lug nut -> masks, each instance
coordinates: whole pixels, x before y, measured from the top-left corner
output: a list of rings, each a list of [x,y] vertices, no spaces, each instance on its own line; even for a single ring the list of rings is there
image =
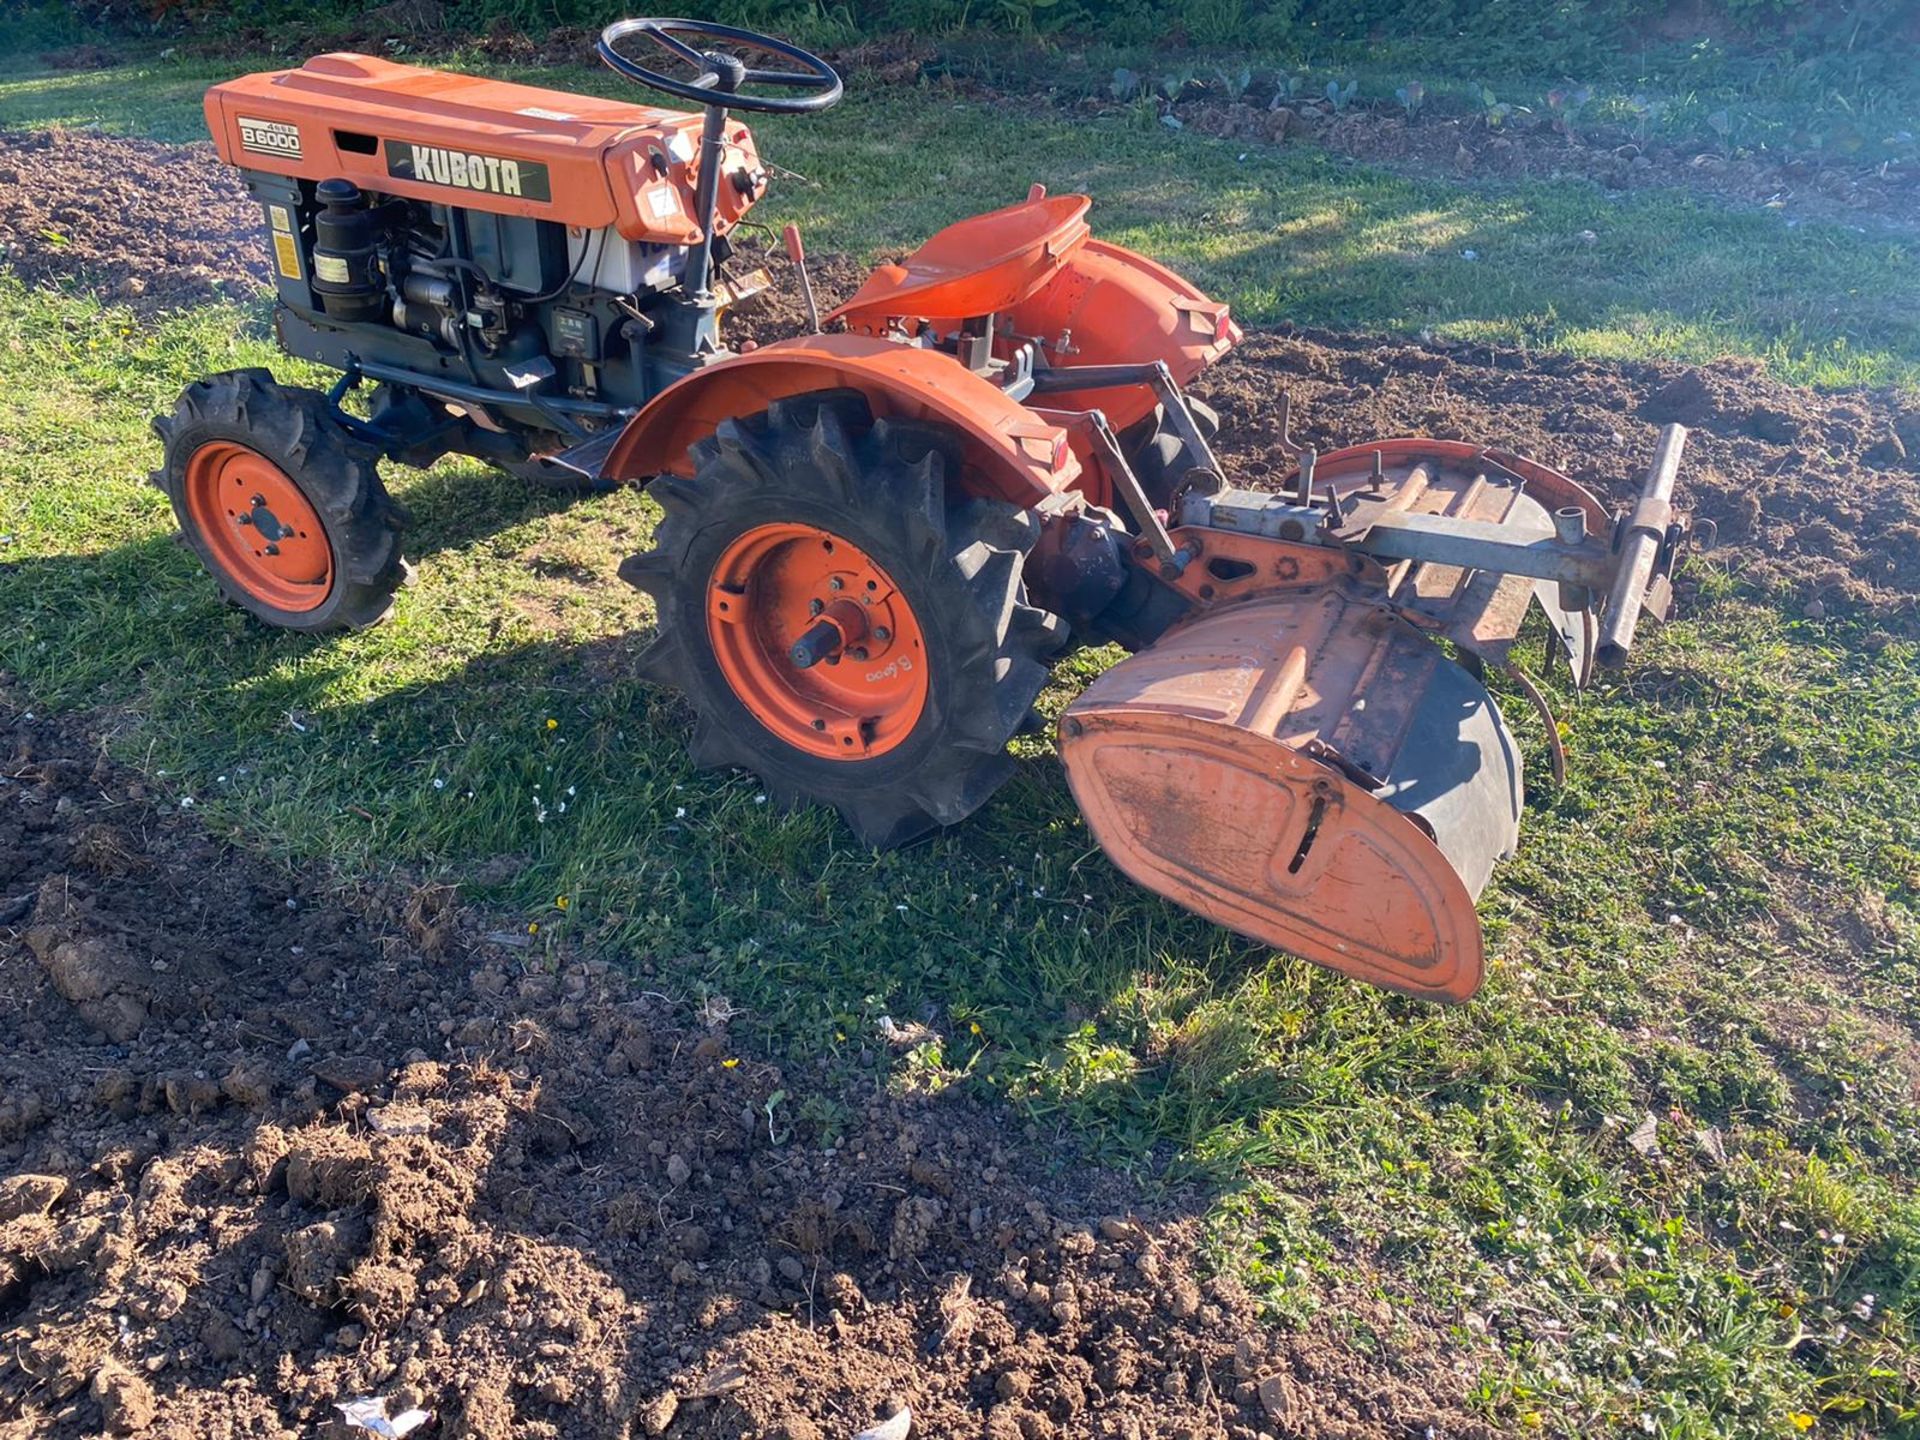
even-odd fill
[[[844,588],[844,584],[841,578],[836,576],[830,578],[829,585],[831,590],[838,591]]]
[[[876,639],[883,642],[887,641],[891,639],[891,633],[889,628],[882,626],[875,628],[873,633]]]

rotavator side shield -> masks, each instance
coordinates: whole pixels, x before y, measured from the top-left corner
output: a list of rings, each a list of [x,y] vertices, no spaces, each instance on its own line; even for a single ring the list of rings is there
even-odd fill
[[[1375,596],[1337,584],[1245,602],[1192,620],[1104,674],[1068,709],[1061,723],[1060,748],[1075,798],[1106,854],[1134,881],[1224,926],[1359,979],[1432,1000],[1464,1001],[1480,987],[1486,966],[1474,902],[1497,860],[1514,850],[1522,799],[1521,763],[1512,737],[1484,688]]]

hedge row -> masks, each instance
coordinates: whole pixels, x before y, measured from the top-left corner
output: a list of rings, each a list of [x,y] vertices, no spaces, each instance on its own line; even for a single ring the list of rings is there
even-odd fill
[[[1231,48],[1331,62],[1413,54],[1442,69],[1449,53],[1471,56],[1474,66],[1503,63],[1531,74],[1609,70],[1645,51],[1682,49],[1696,37],[1797,58],[1847,52],[1871,55],[1875,46],[1914,43],[1916,0],[1700,0],[1677,27],[1670,0],[711,0],[693,9],[711,18],[807,36],[832,34],[849,39],[904,31],[942,38],[969,31],[1083,35],[1117,46]],[[0,0],[0,27],[19,44],[95,38],[102,32],[167,30],[185,25],[241,26],[352,20],[365,11],[440,15],[450,28],[477,29],[502,22],[536,32],[558,25],[592,25],[629,11],[638,0],[282,0]]]

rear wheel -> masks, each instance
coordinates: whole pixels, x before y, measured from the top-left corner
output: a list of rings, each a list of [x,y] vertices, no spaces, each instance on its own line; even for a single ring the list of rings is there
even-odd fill
[[[815,801],[836,807],[864,843],[902,844],[976,810],[1013,771],[1005,745],[1028,721],[1066,627],[1056,616],[1027,604],[1020,569],[1036,535],[1032,518],[1016,508],[948,494],[959,458],[939,428],[872,418],[864,400],[852,392],[826,392],[779,401],[763,415],[726,423],[696,449],[694,477],[661,476],[649,487],[665,511],[655,550],[627,560],[621,576],[655,597],[660,633],[641,659],[647,677],[684,691],[696,713],[691,755],[701,766],[748,768],[785,804]]]
[[[384,618],[406,573],[398,542],[399,514],[380,482],[373,453],[354,441],[318,392],[277,385],[264,369],[217,374],[186,387],[171,416],[157,417],[153,426],[165,445],[162,467],[151,479],[171,500],[182,534],[230,600],[269,624],[292,630],[319,631],[366,626]]]

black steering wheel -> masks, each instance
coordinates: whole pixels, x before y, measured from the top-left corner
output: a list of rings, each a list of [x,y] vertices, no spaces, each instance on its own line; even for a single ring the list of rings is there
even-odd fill
[[[600,59],[619,74],[663,93],[706,106],[720,105],[739,111],[774,113],[804,113],[823,110],[837,103],[844,93],[841,78],[824,60],[789,43],[752,31],[700,20],[669,18],[629,18],[607,25],[596,48]],[[643,35],[675,59],[695,69],[692,79],[679,79],[641,65],[617,52],[616,43],[632,35]],[[732,52],[733,48],[771,54],[800,68],[754,69]],[[741,93],[744,85],[776,87],[794,93],[769,95]],[[716,42],[731,49],[706,48]]]

